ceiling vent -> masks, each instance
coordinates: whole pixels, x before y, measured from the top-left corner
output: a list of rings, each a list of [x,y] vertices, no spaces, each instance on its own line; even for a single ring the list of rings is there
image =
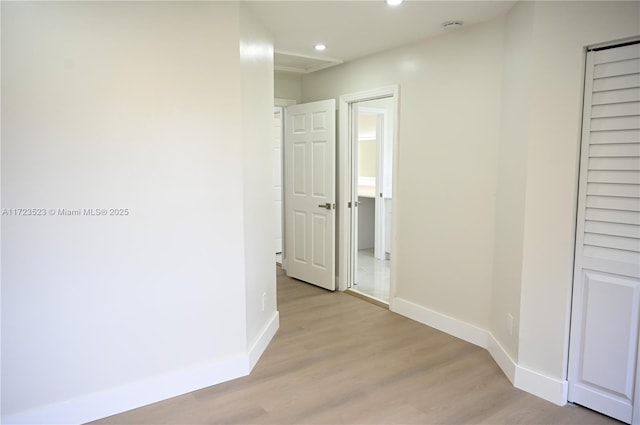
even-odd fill
[[[342,64],[342,60],[325,57],[309,56],[279,51],[274,51],[274,69],[277,71],[283,71],[304,74],[309,73],[337,65]]]

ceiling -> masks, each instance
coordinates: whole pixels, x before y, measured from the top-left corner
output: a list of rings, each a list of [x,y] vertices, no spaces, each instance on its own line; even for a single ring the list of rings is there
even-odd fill
[[[246,1],[254,13],[273,34],[274,40],[276,70],[307,73],[428,38],[444,34],[443,22],[455,20],[463,21],[465,27],[502,15],[514,5],[515,1],[442,1],[408,0],[396,7],[389,6],[382,0],[332,1],[299,0],[295,1]],[[327,44],[325,52],[316,52],[312,47],[318,43]]]

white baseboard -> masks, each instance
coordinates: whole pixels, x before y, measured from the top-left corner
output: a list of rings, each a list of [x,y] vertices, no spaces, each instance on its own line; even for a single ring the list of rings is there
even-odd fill
[[[493,334],[490,334],[490,340],[489,345],[487,349],[497,364],[512,384],[515,382],[517,364],[506,351],[500,343],[495,338]]]
[[[198,367],[137,382],[124,386],[111,389],[26,411],[2,417],[1,423],[5,425],[14,424],[81,424],[113,415],[234,379],[247,375],[257,362],[278,329],[279,325],[279,313],[276,311],[247,353]]]
[[[268,322],[249,349],[248,353],[249,369],[251,372],[258,361],[279,328],[279,312],[276,311],[269,322]]]
[[[485,330],[478,327],[443,314],[401,298],[395,297],[390,305],[390,310],[397,313],[461,339],[486,349],[489,342],[489,333]]]
[[[518,365],[516,369],[514,386],[525,391],[558,405],[563,406],[567,404],[568,396],[568,381],[555,379]]]
[[[560,406],[567,404],[568,390],[568,382],[555,379],[532,370],[517,364],[509,355],[506,351],[493,335],[490,335],[490,343],[488,349],[489,352],[498,365],[515,387]]]
[[[459,320],[403,299],[397,297],[390,301],[390,310],[402,315],[488,350],[496,363],[515,387],[560,406],[567,404],[568,381],[555,379],[519,365],[513,360],[491,333],[474,325]]]
[[[94,393],[61,402],[22,412],[2,417],[2,423],[6,425],[11,424],[80,424],[95,420],[153,403],[247,375],[249,371],[248,366],[248,359],[246,355],[238,356],[198,367],[133,383],[128,385]]]

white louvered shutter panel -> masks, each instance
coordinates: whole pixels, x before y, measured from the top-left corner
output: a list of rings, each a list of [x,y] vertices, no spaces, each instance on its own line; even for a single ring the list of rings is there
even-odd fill
[[[569,374],[569,399],[627,423],[640,420],[634,412],[634,401],[637,397],[636,381],[640,308],[640,43],[588,53],[585,86],[580,181],[576,241],[576,252]]]

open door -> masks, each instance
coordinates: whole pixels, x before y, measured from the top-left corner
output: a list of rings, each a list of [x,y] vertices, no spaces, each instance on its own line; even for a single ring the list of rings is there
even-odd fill
[[[289,106],[286,108],[285,131],[285,226],[287,268],[288,276],[331,290],[335,290],[335,153],[336,149],[335,142],[335,99]]]

